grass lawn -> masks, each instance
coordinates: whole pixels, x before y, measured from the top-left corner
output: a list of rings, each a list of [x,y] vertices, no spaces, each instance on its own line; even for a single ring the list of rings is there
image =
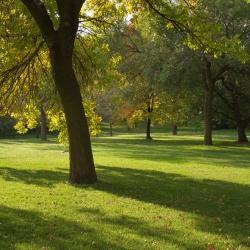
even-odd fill
[[[71,186],[67,183],[68,173],[68,153],[52,139],[45,144],[35,139],[27,139],[0,140],[0,250],[18,249],[54,249],[58,250],[71,249],[123,250],[128,249],[142,250],[181,249],[250,249],[250,146],[246,145],[241,146],[236,143],[233,132],[215,132],[215,146],[207,147],[202,145],[202,136],[198,133],[184,130],[177,138],[158,130],[154,135],[154,141],[145,141],[143,133],[123,134],[117,132],[113,138],[104,135],[93,139],[93,147],[99,182],[92,186]]]

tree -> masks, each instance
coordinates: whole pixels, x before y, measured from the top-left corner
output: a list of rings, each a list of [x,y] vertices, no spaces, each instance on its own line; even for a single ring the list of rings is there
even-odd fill
[[[250,114],[249,110],[250,106],[249,77],[243,73],[243,77],[241,74],[237,73],[236,74],[231,72],[231,73],[226,75],[222,80],[222,81],[218,87],[216,92],[219,97],[221,101],[218,105],[218,114],[225,118],[231,122],[232,121],[235,125],[237,129],[238,139],[238,143],[245,143],[249,141],[246,134],[246,130],[250,123]]]
[[[228,62],[233,58],[243,62],[247,61],[247,54],[245,48],[241,42],[241,31],[236,29],[231,32],[234,25],[242,25],[242,19],[239,20],[238,16],[244,19],[249,13],[249,8],[246,2],[242,0],[232,2],[223,0],[217,1],[209,1],[205,0],[201,1],[160,1],[154,2],[150,0],[145,0],[149,8],[156,17],[165,21],[168,28],[173,28],[186,36],[184,43],[190,48],[194,50],[200,56],[203,67],[202,71],[204,88],[204,145],[212,145],[213,111],[213,104],[215,85],[218,80],[220,80],[223,75],[228,69],[230,65]],[[247,30],[243,29],[243,35]]]
[[[82,183],[93,183],[97,181],[97,178],[95,170],[87,121],[85,116],[80,89],[73,67],[72,60],[75,40],[78,29],[80,11],[84,2],[81,0],[72,0],[56,1],[57,7],[56,14],[54,18],[58,18],[58,29],[50,16],[51,14],[43,1],[37,0],[22,0],[23,4],[25,5],[35,21],[49,50],[49,56],[55,83],[60,96],[65,115],[69,136],[70,172],[70,182],[79,184]]]

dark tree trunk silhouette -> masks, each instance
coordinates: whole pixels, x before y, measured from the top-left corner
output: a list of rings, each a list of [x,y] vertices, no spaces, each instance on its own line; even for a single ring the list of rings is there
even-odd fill
[[[41,137],[40,135],[41,140],[47,140],[47,117],[46,112],[45,112],[43,107],[40,108],[41,115],[40,120],[41,118]]]
[[[227,89],[231,91],[232,98],[233,102],[232,109],[233,107],[233,112],[237,127],[238,138],[238,142],[240,143],[244,143],[248,142],[248,139],[246,134],[246,130],[249,123],[247,119],[244,119],[242,113],[239,98],[240,98],[234,88],[229,88],[227,85]]]
[[[204,109],[204,124],[205,128],[204,143],[206,145],[213,145],[212,134],[213,124],[212,120],[213,116],[213,90],[211,89],[206,89],[205,92]]]
[[[151,133],[151,122],[152,124],[151,117],[152,112],[153,114],[154,98],[154,94],[155,93],[151,92],[148,97],[147,106],[147,117],[146,134],[146,139],[148,140],[152,140]]]
[[[51,48],[51,57],[53,73],[55,81],[61,100],[64,110],[68,130],[70,153],[70,181],[73,183],[94,183],[97,179],[95,171],[88,126],[84,110],[82,103],[82,99],[79,86],[72,65],[72,50],[68,51],[66,43],[61,44],[61,37],[53,48]]]
[[[146,135],[146,139],[151,140],[152,139],[151,134],[151,120],[148,116],[147,120],[147,124]]]
[[[233,116],[230,116],[230,114],[224,113],[223,115],[236,123],[237,132],[238,136],[238,142],[240,143],[244,143],[248,142],[247,133],[246,135],[246,130],[250,122],[250,118],[243,115],[245,115],[242,110],[241,101],[242,95],[241,91],[243,90],[237,88],[237,84],[236,84],[230,80],[225,81],[224,79],[223,81],[223,85],[228,92],[230,93],[230,97],[225,96],[221,93],[218,91],[217,93],[221,99],[232,111]]]
[[[238,121],[237,124],[238,140],[239,143],[247,143],[248,141],[248,139],[246,133],[247,124],[246,123],[242,121]]]
[[[213,102],[214,90],[215,82],[212,78],[211,67],[211,63],[207,61],[206,60],[206,65],[205,69],[203,73],[204,89],[204,127],[205,131],[204,132],[204,145],[209,145],[207,146],[213,145],[212,135],[213,125]]]
[[[173,135],[177,135],[178,129],[177,125],[176,124],[172,124],[172,133]]]
[[[81,97],[80,88],[73,69],[72,61],[75,37],[78,29],[80,9],[85,1],[83,0],[70,0],[56,1],[58,7],[59,17],[59,28],[55,30],[53,23],[45,6],[41,0],[22,0],[35,20],[49,49],[53,75],[56,86],[60,96],[65,115],[69,138],[70,172],[70,182],[75,184],[88,183],[93,183],[97,181],[92,152],[89,131]]]
[[[113,134],[113,126],[112,121],[109,121],[110,135],[112,138]]]

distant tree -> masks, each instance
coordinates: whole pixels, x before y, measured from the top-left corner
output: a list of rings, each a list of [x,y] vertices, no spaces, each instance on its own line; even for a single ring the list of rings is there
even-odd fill
[[[218,89],[217,88],[217,93],[221,100],[221,103],[218,109],[219,114],[228,119],[229,121],[234,123],[237,129],[238,137],[238,142],[241,143],[249,142],[246,134],[246,130],[250,123],[250,91],[249,93],[250,86],[249,81],[249,77],[240,77],[236,74],[228,74],[223,81]]]
[[[202,70],[204,90],[204,128],[205,126],[204,141],[204,145],[212,145],[213,111],[213,102],[216,82],[220,80],[223,75],[227,71],[230,66],[230,59],[234,58],[242,62],[247,61],[247,54],[245,48],[241,42],[241,35],[247,34],[248,25],[243,30],[239,29],[249,17],[250,6],[245,1],[241,0],[232,3],[226,0],[216,1],[181,1],[173,2],[157,1],[157,2],[146,0],[150,10],[153,15],[165,22],[168,28],[173,28],[186,36],[184,42],[187,46],[195,51],[200,57],[201,63],[203,66]],[[232,29],[234,27],[237,29]]]

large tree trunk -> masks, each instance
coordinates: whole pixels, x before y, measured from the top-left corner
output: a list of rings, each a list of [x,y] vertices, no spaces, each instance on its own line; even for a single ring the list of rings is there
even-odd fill
[[[70,182],[79,184],[82,183],[93,183],[97,181],[97,177],[95,171],[88,126],[84,111],[80,89],[73,68],[72,61],[74,45],[79,23],[79,16],[84,0],[70,0],[56,1],[58,12],[59,27],[55,27],[46,6],[43,1],[33,0],[21,0],[26,6],[36,22],[46,43],[50,53],[50,58],[54,80],[60,96],[65,115],[68,130],[69,140],[70,170]]]
[[[206,68],[204,73],[203,74],[203,79],[205,88],[204,91],[204,130],[205,128],[204,135],[204,145],[209,145],[207,146],[213,145],[212,135],[213,125],[213,107],[214,87],[214,81],[212,80],[211,69],[211,64],[210,62],[206,62]]]
[[[178,128],[176,124],[172,124],[172,133],[173,135],[177,135]]]
[[[95,183],[97,180],[91,146],[89,130],[82,102],[82,99],[79,86],[73,69],[71,52],[64,47],[60,48],[61,44],[60,42],[55,44],[50,53],[52,64],[52,68],[55,81],[61,100],[65,115],[68,130],[69,142],[70,166],[70,182],[79,184],[84,183]],[[65,43],[63,45],[68,46]]]
[[[46,142],[47,138],[47,118],[46,113],[43,108],[42,106],[40,110],[41,114],[41,140],[45,140]]]
[[[244,143],[248,142],[248,139],[246,134],[246,130],[247,126],[246,123],[245,123],[242,121],[238,121],[237,124],[238,140],[239,143]]]

